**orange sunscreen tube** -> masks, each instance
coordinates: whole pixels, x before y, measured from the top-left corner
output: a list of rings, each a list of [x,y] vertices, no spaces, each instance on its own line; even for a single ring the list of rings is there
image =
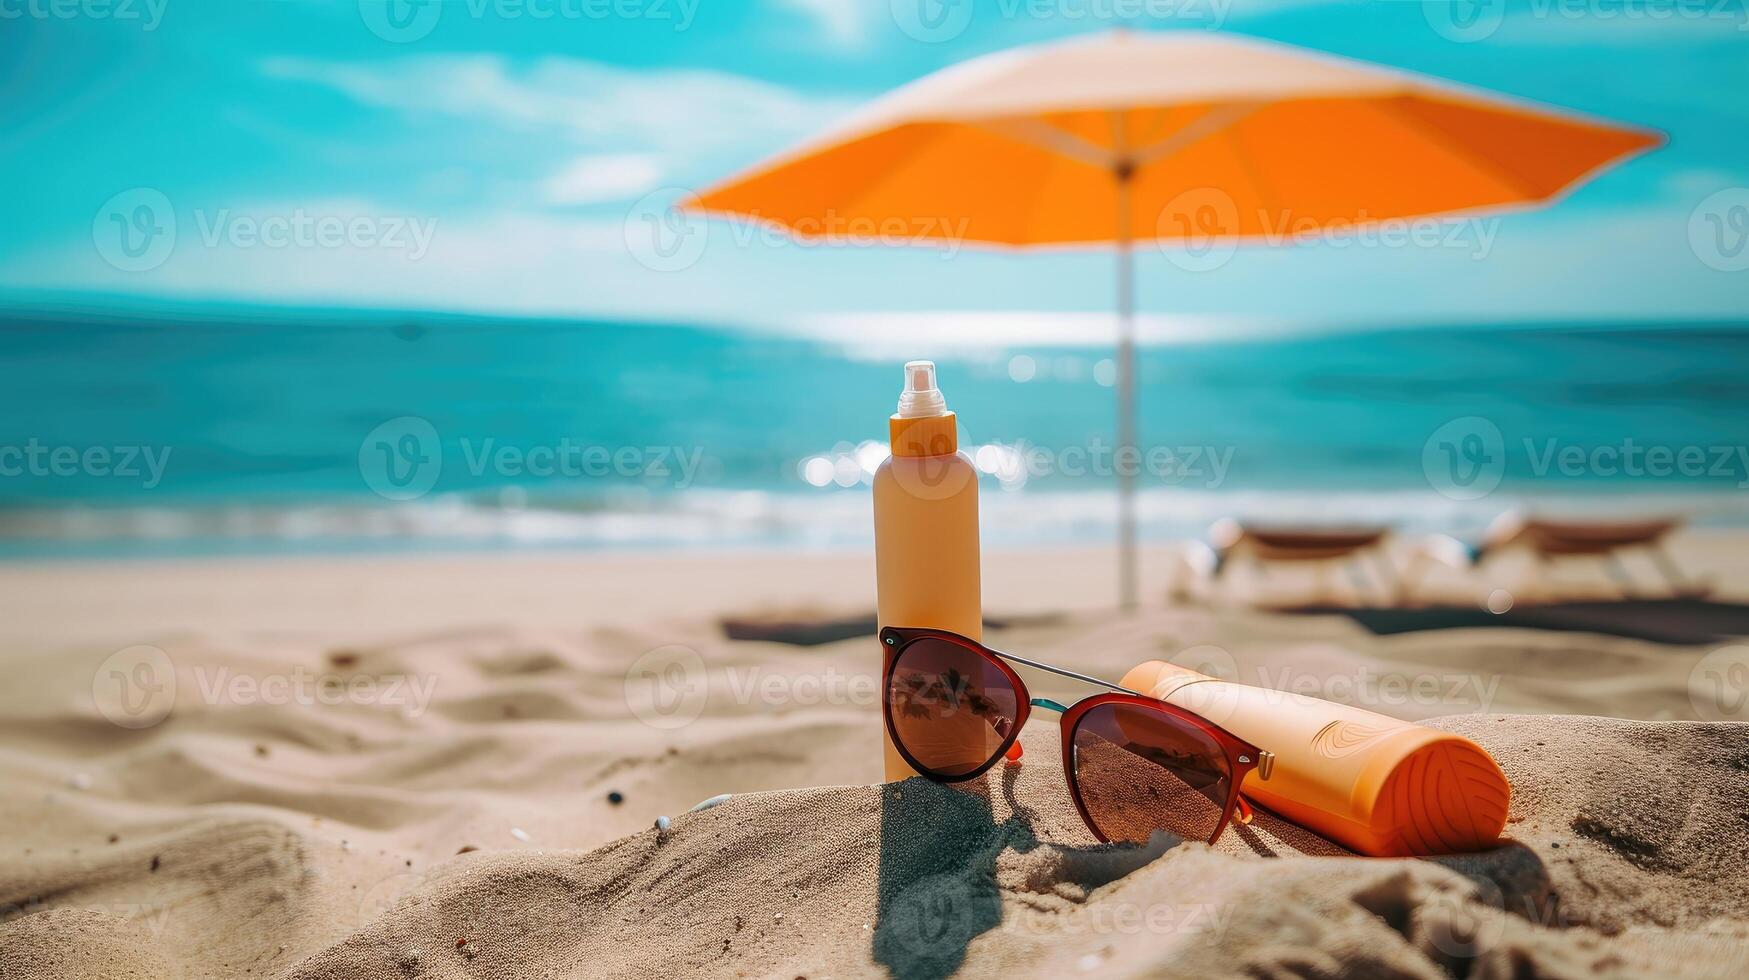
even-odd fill
[[[1511,785],[1488,752],[1468,739],[1360,709],[1300,695],[1223,681],[1168,663],[1152,660],[1133,669],[1120,681],[1124,687],[1191,710],[1275,756],[1269,781],[1263,782],[1254,770],[1242,785],[1242,793],[1260,805],[1363,854],[1378,856],[1432,855],[1479,850],[1495,844],[1507,819]]]
[[[879,626],[929,627],[953,631],[974,639],[982,639],[977,471],[969,458],[958,451],[956,421],[936,384],[935,365],[925,360],[905,364],[905,384],[896,413],[889,420],[891,454],[873,475],[873,491]],[[885,777],[889,782],[917,775],[893,747],[883,725]]]

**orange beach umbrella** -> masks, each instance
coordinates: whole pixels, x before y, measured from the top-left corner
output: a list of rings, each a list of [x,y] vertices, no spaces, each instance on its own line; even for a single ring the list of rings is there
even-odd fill
[[[1542,204],[1605,165],[1658,143],[1662,137],[1414,74],[1270,42],[1204,33],[1139,33],[1123,30],[994,53],[930,74],[870,104],[840,127],[702,193],[682,206],[702,212],[740,215],[785,226],[800,237],[831,240],[843,229],[907,227],[907,239],[981,243],[1014,247],[1112,243],[1118,255],[1118,447],[1135,447],[1132,243],[1140,240],[1196,245],[1277,238],[1283,229],[1345,228],[1398,218]],[[1129,609],[1136,598],[1134,474],[1119,471],[1120,602]]]

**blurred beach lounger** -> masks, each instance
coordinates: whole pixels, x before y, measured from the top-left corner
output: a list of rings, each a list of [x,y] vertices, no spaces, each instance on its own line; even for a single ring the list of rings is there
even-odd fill
[[[1702,599],[1711,593],[1711,584],[1682,571],[1665,547],[1665,539],[1685,523],[1681,517],[1617,520],[1544,519],[1514,511],[1502,515],[1492,523],[1479,544],[1471,546],[1448,536],[1437,535],[1418,544],[1403,575],[1403,594],[1412,595],[1429,569],[1435,564],[1480,571],[1496,560],[1519,554],[1529,559],[1530,577],[1511,590],[1517,599],[1558,600],[1551,578],[1552,566],[1561,560],[1584,559],[1601,563],[1622,599],[1645,598],[1622,556],[1637,549],[1647,554],[1672,598]]]
[[[1314,571],[1314,594],[1296,600],[1318,604],[1339,599],[1331,577],[1332,570],[1339,568],[1346,574],[1355,600],[1364,604],[1383,599],[1385,604],[1396,604],[1404,594],[1400,578],[1384,549],[1393,530],[1387,526],[1262,525],[1226,518],[1210,526],[1207,545],[1195,544],[1183,554],[1171,591],[1175,599],[1191,595],[1191,581],[1202,580],[1213,588],[1228,588],[1234,568],[1242,564],[1263,580],[1273,565],[1309,567]]]

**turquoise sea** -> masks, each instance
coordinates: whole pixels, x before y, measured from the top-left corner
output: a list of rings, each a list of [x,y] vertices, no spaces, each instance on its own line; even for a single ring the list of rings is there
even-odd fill
[[[867,472],[878,462],[899,382],[899,354],[874,354],[864,338],[812,339],[795,331],[682,324],[479,318],[447,314],[122,304],[78,309],[42,304],[0,312],[0,557],[114,557],[136,555],[480,548],[864,547],[870,542]],[[1151,539],[1196,535],[1218,516],[1394,524],[1469,533],[1508,507],[1631,513],[1679,511],[1703,522],[1749,522],[1749,326],[1738,323],[1391,324],[1366,330],[1144,346],[1140,361],[1143,531]],[[983,533],[993,545],[1105,543],[1113,531],[1113,394],[1108,336],[1058,337],[1005,346],[1000,335],[968,339],[944,321],[940,339],[910,353],[935,359],[965,447],[987,472]]]

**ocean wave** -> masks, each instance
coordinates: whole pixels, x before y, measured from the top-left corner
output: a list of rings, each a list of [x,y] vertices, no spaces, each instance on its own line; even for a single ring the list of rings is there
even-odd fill
[[[872,503],[866,486],[804,493],[718,490],[592,498],[531,499],[519,487],[484,496],[439,495],[411,503],[292,505],[235,504],[143,507],[78,506],[0,510],[0,557],[100,557],[138,554],[281,553],[308,551],[389,551],[428,548],[483,549],[578,549],[781,548],[804,550],[863,549],[872,546]],[[1161,488],[1138,493],[1137,508],[1140,536],[1155,542],[1202,538],[1212,522],[1225,518],[1275,525],[1389,525],[1409,534],[1436,532],[1474,538],[1499,514],[1515,508],[1553,515],[1625,518],[1678,515],[1706,524],[1749,525],[1749,503],[1736,494],[1697,493],[1607,494],[1527,497],[1499,494],[1477,501],[1456,501],[1423,491],[1335,492]],[[981,526],[986,546],[1000,548],[1108,543],[1116,533],[1116,496],[1109,492],[1008,492],[993,484],[981,496]]]

